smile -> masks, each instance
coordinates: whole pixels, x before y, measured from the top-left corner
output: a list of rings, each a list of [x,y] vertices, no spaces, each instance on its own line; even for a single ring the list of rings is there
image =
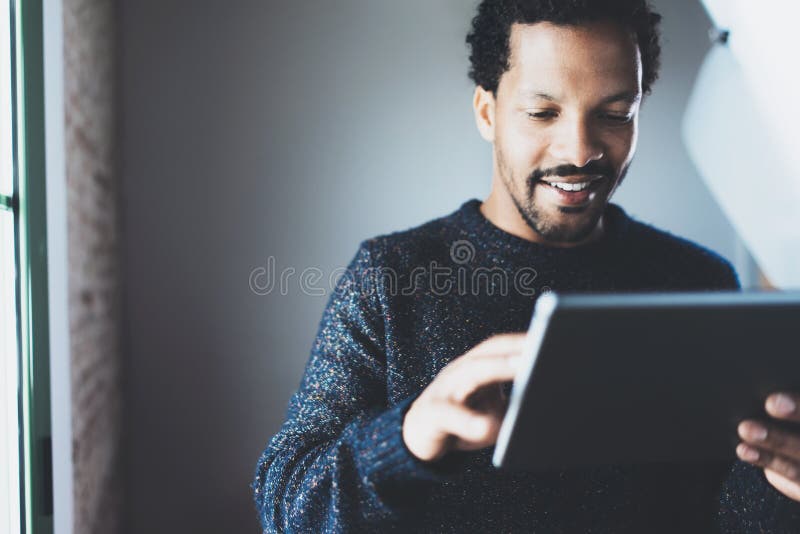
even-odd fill
[[[580,182],[576,182],[549,180],[541,180],[546,184],[564,191],[572,192],[576,192],[584,190],[588,188],[597,181],[601,180],[603,176],[595,176]]]
[[[566,191],[580,191],[587,188],[591,185],[591,182],[570,183],[552,182],[546,182],[550,185]]]
[[[557,205],[575,207],[586,206],[596,198],[596,193],[604,182],[603,176],[583,176],[579,177],[573,177],[583,181],[566,181],[565,179],[551,180],[541,180],[540,184],[545,188],[545,198]]]

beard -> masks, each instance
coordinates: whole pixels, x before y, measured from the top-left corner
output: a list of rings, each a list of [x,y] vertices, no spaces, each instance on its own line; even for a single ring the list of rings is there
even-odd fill
[[[622,183],[631,163],[627,163],[620,171],[618,179],[614,179],[617,173],[608,164],[594,161],[581,168],[571,165],[564,165],[549,169],[536,169],[524,180],[524,191],[522,195],[518,194],[515,188],[512,172],[505,163],[502,153],[498,150],[498,160],[502,179],[513,202],[522,218],[531,229],[547,241],[554,243],[579,243],[589,237],[596,229],[605,211],[606,206],[614,190]],[[587,206],[555,206],[556,213],[537,202],[535,189],[545,176],[572,176],[580,174],[603,175],[603,181],[596,193],[595,199]]]

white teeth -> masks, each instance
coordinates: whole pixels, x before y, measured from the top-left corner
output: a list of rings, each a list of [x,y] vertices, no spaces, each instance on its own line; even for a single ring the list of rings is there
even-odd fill
[[[589,187],[592,182],[571,183],[553,182],[549,182],[549,184],[560,189],[567,191],[580,191]]]

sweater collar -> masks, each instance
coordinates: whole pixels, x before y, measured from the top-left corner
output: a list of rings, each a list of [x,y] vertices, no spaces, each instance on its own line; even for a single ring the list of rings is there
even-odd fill
[[[488,248],[518,254],[555,257],[577,257],[607,252],[614,244],[618,243],[630,227],[630,219],[626,212],[618,205],[609,203],[606,207],[604,218],[605,232],[599,240],[575,247],[557,247],[533,242],[510,233],[500,228],[487,219],[480,210],[482,202],[476,198],[465,201],[454,215],[462,231],[466,232],[471,240]]]

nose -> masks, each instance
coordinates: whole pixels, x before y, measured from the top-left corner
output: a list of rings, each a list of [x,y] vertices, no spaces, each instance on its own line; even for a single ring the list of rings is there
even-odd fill
[[[562,164],[570,164],[580,168],[593,161],[603,159],[604,151],[587,121],[582,119],[574,119],[572,120],[563,120],[555,127],[551,141],[550,148],[551,156]]]

